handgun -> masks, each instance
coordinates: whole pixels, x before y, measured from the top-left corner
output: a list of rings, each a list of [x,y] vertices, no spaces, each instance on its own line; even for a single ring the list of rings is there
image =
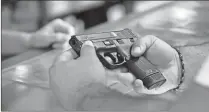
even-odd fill
[[[96,52],[97,56],[103,65],[108,69],[114,69],[119,68],[122,66],[127,67],[130,72],[138,79],[142,80],[143,84],[148,90],[159,87],[166,82],[165,78],[162,74],[157,68],[156,66],[155,66],[147,60],[144,56],[136,57],[131,56],[131,51],[130,53],[133,44],[139,36],[133,33],[131,29],[125,28],[126,29],[116,31],[104,32],[100,33],[96,33],[85,35],[73,35],[69,41],[69,43],[74,51],[80,56],[80,52],[82,45],[85,41],[91,41],[94,45]],[[112,62],[108,61],[106,57],[112,58]]]

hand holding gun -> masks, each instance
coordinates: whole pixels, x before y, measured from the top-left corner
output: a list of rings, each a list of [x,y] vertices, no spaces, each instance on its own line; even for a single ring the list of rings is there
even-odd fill
[[[100,33],[87,35],[75,35],[70,39],[69,43],[79,56],[80,54],[81,47],[84,42],[89,40],[92,41],[95,47],[97,55],[100,60],[105,67],[109,69],[115,69],[120,67],[123,66],[127,67],[130,72],[138,79],[142,80],[143,83],[146,88],[150,90],[151,89],[159,87],[166,82],[165,78],[162,74],[157,68],[156,66],[155,66],[147,60],[144,56],[136,57],[131,56],[131,48],[133,43],[138,37],[129,29],[123,29],[125,30]],[[113,63],[111,63],[104,57],[108,57],[112,59]]]

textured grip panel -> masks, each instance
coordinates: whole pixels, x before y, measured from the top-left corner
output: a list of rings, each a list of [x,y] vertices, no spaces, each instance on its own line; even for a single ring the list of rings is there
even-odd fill
[[[139,58],[135,58],[127,61],[127,66],[128,68],[133,74],[136,78],[142,80],[145,87],[149,89],[155,88],[162,85],[166,80],[165,78],[157,68],[153,65],[145,58],[142,56]]]

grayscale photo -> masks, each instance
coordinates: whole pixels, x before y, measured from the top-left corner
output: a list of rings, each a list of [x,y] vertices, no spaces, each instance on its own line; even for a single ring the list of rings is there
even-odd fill
[[[209,6],[209,1],[152,1],[130,0],[100,0],[96,1],[74,0],[67,1],[45,0],[1,0],[1,111],[25,111],[23,112],[38,111],[42,112],[51,111],[55,112],[76,111],[108,111],[162,112],[205,112],[209,111]]]

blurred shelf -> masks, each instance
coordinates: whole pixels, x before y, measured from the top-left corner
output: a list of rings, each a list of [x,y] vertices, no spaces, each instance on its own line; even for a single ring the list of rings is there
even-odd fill
[[[101,6],[106,2],[104,1],[47,1],[46,4],[46,9],[48,18],[52,18],[68,14],[69,15],[71,13],[77,13],[85,11],[91,9],[96,8]]]

